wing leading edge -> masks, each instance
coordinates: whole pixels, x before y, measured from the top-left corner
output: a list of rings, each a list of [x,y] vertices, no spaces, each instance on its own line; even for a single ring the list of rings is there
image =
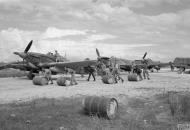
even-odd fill
[[[76,70],[82,67],[86,67],[90,65],[90,66],[94,65],[94,67],[97,63],[97,61],[95,60],[85,60],[87,61],[83,61],[71,62],[58,62],[46,63],[40,64],[40,67],[55,67],[59,69],[59,70],[63,70],[66,68],[64,67],[69,68],[75,70]]]

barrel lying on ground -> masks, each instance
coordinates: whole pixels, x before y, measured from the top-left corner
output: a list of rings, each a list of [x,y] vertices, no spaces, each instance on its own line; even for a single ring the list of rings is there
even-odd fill
[[[139,81],[139,78],[137,74],[135,73],[131,73],[133,74],[129,74],[128,77],[128,81]]]
[[[105,75],[101,77],[103,78],[102,79],[103,83],[107,84],[111,84],[115,83],[115,80],[113,76],[111,75]]]
[[[118,110],[118,103],[116,99],[114,98],[99,97],[95,96],[88,96],[90,97],[86,97],[83,101],[83,105],[84,111],[87,113],[85,114],[92,115],[96,115],[101,117],[105,117],[109,119],[114,119],[116,117]]]
[[[41,86],[49,84],[48,83],[48,82],[47,78],[46,78],[42,76],[35,76],[33,79],[33,84],[36,85],[41,85]]]
[[[69,77],[59,77],[57,80],[57,85],[62,86],[69,86],[70,84],[71,78]]]

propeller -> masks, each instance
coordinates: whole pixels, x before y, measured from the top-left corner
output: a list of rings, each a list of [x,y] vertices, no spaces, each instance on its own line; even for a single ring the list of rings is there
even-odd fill
[[[24,51],[24,53],[27,53],[30,49],[32,45],[33,41],[32,39],[27,46]],[[25,58],[23,58],[23,65],[25,61]]]
[[[147,53],[146,51],[143,57],[144,60],[145,58],[147,54]]]
[[[99,50],[96,48],[96,51],[98,58],[96,59],[101,60],[103,59],[104,60],[109,60],[111,58],[100,56]]]
[[[101,57],[98,49],[96,47],[96,52],[99,59]]]
[[[27,46],[24,51],[24,53],[27,53],[31,47],[31,46],[33,42],[33,40],[31,40]]]
[[[101,66],[103,64],[107,66],[109,66],[110,62],[110,58],[106,57],[102,57],[100,54],[98,49],[96,47],[96,51],[98,58],[97,56],[98,66],[100,65]]]

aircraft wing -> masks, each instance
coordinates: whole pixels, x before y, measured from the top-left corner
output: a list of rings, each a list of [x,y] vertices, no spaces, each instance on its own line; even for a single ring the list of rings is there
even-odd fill
[[[125,65],[120,65],[120,69],[126,71],[131,71],[132,67],[132,65],[127,64]]]
[[[156,66],[163,67],[167,67],[171,64],[169,63],[164,63],[158,62],[160,63],[156,62],[154,63],[149,64],[149,66]]]
[[[20,62],[9,62],[11,63],[7,63],[0,65],[0,70],[4,69],[11,68],[22,70],[26,71],[31,69],[26,63]]]
[[[52,68],[50,69],[56,72],[63,72],[65,69],[65,67],[68,68],[75,70],[77,73],[83,66],[83,68],[88,66],[88,65],[92,66],[90,65],[95,65],[97,64],[97,60],[87,60],[83,61],[69,62],[59,62],[45,63],[38,65],[41,67],[47,67]]]

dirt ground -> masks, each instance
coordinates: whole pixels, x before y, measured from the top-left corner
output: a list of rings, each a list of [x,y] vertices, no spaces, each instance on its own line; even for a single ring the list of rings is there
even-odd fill
[[[82,78],[79,76],[77,76],[78,85],[66,87],[58,86],[55,80],[53,85],[41,86],[37,86],[33,85],[32,81],[27,79],[26,77],[10,78],[0,78],[0,104],[15,102],[21,102],[39,98],[53,98],[72,97],[83,96],[87,95],[110,96],[117,98],[121,103],[123,99],[122,97],[138,97],[147,98],[152,96],[156,94],[160,94],[165,93],[168,91],[189,91],[190,75],[186,74],[177,74],[177,72],[172,72],[168,69],[163,69],[158,72],[150,73],[151,80],[145,80],[138,82],[129,82],[127,79],[127,74],[122,74],[123,79],[124,77],[125,82],[116,84],[109,85],[102,82],[100,77],[98,77],[96,82],[92,81],[88,82],[86,81],[87,77]]]

